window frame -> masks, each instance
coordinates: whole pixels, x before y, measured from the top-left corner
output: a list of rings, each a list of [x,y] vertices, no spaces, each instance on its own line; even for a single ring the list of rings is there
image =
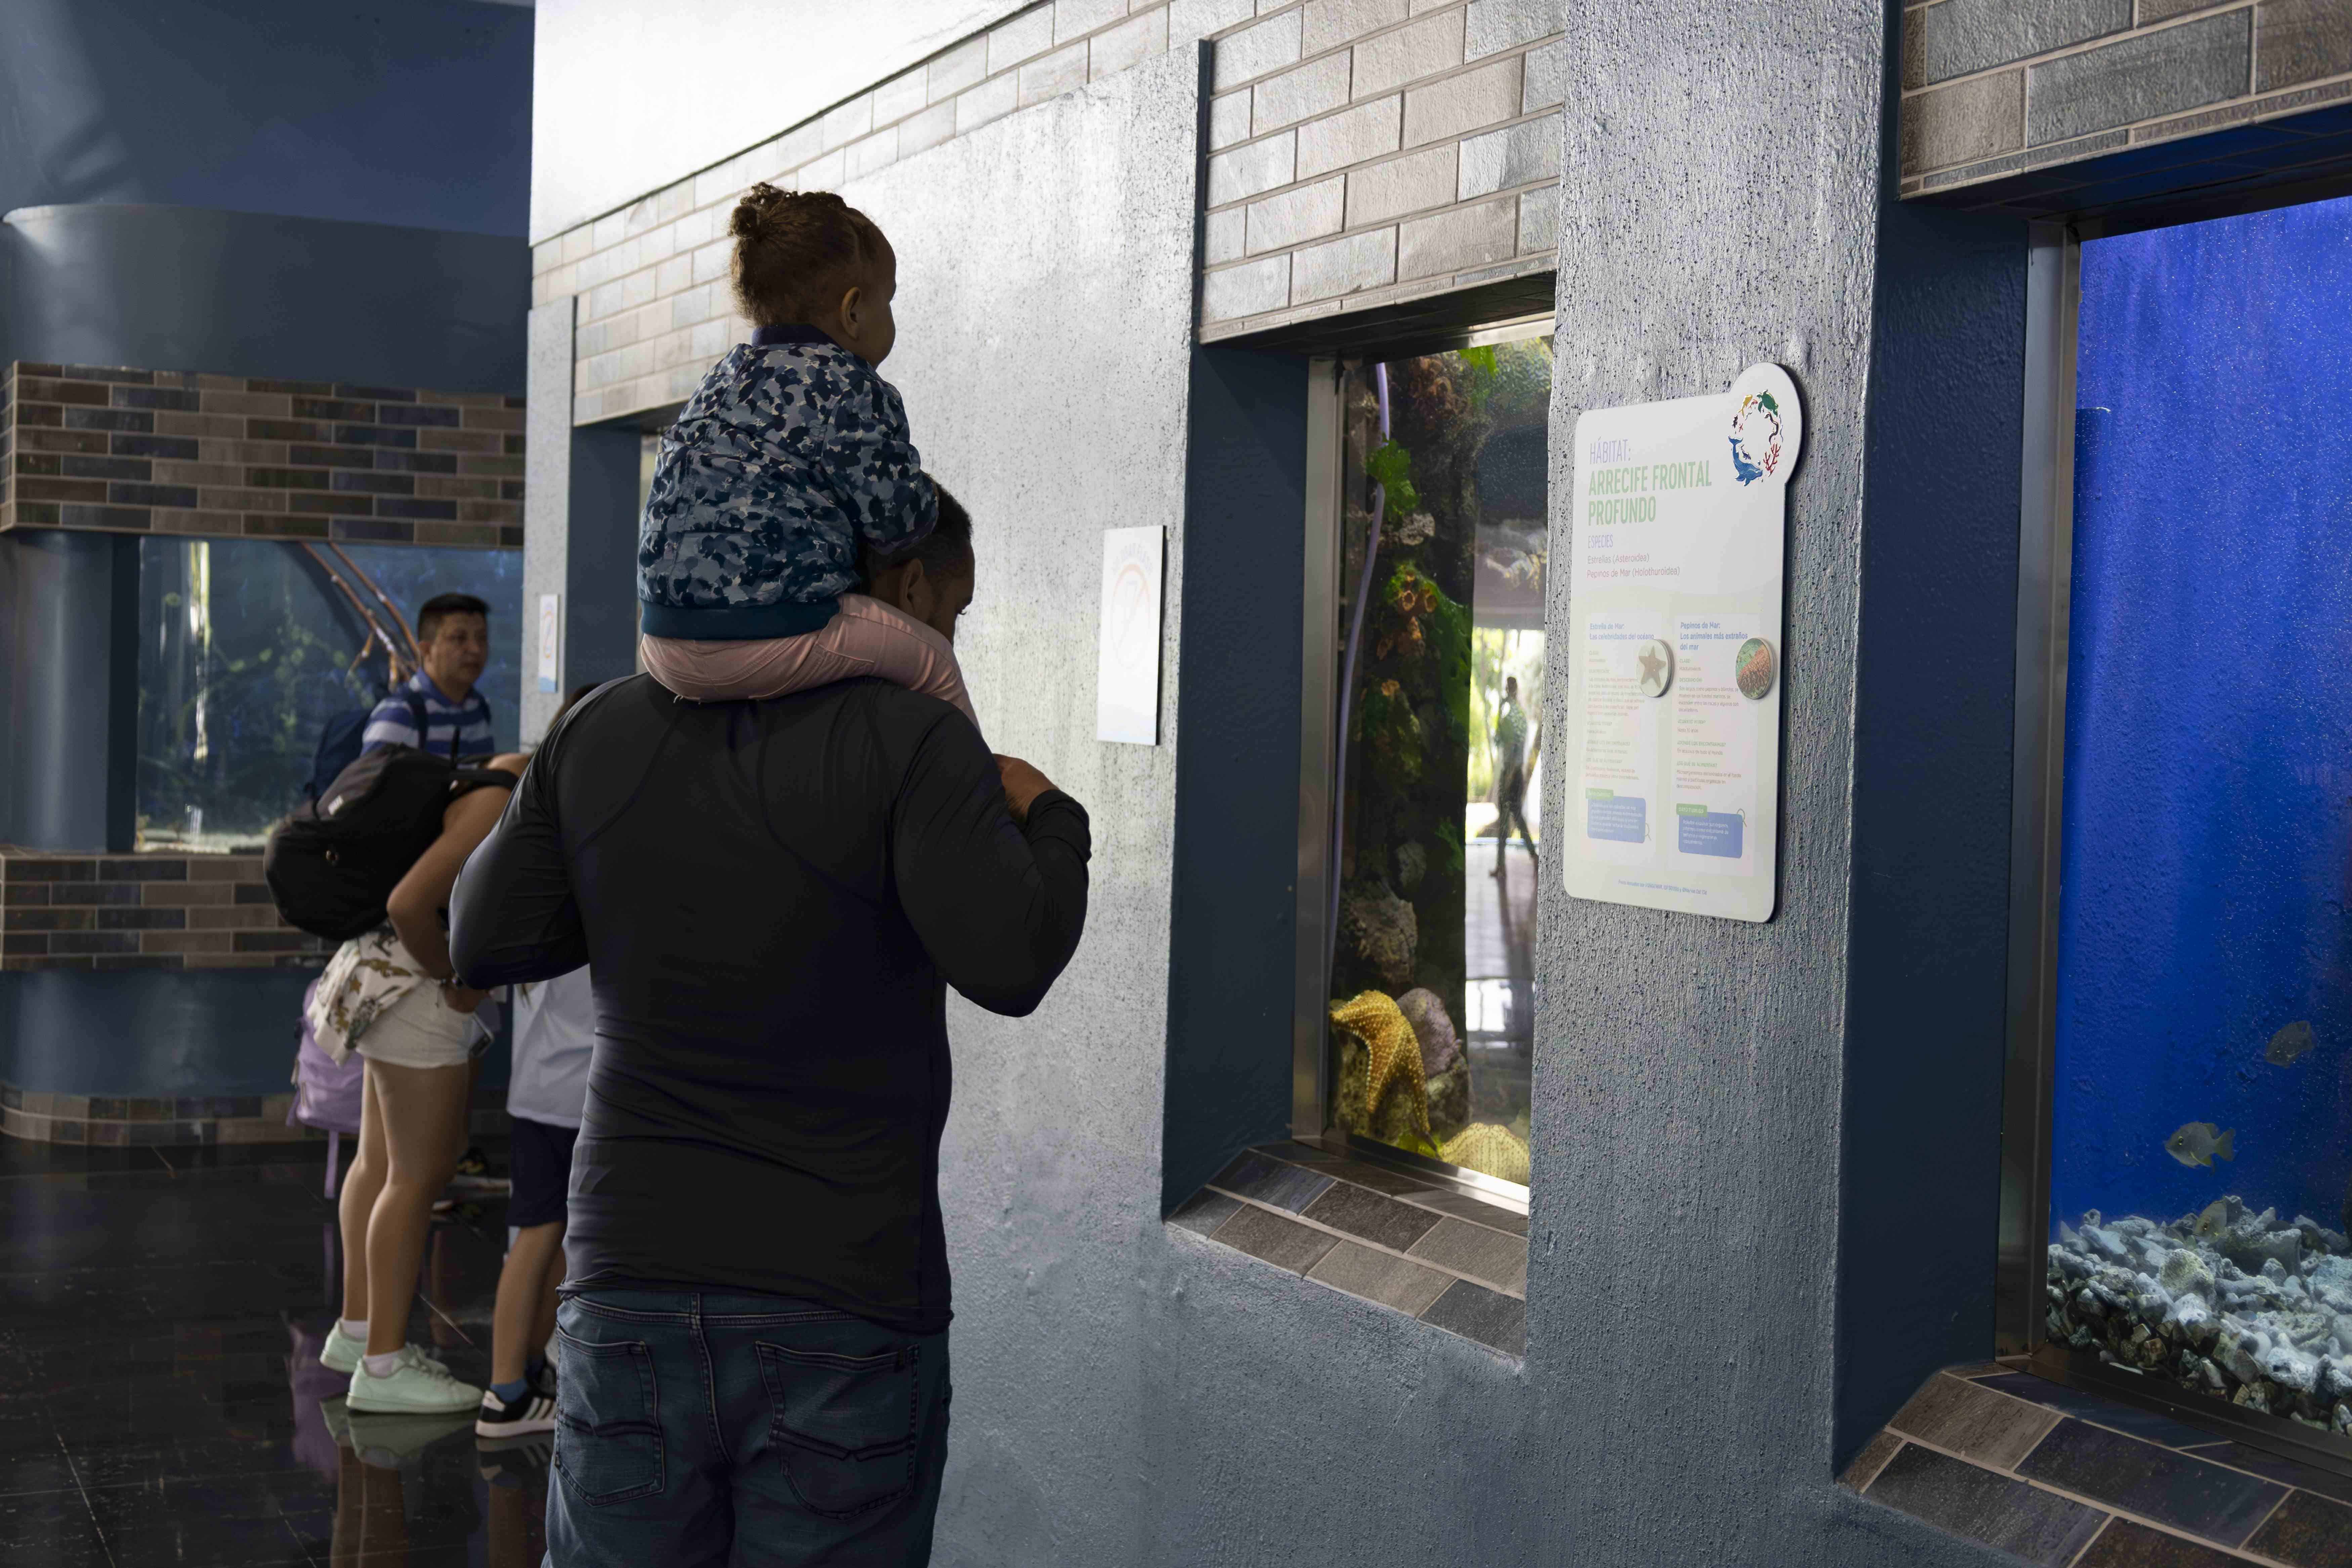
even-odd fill
[[[1557,338],[1554,310],[1451,331],[1436,342],[1419,334],[1406,346],[1309,358],[1305,479],[1301,701],[1291,1116],[1293,1134],[1381,1162],[1438,1173],[1524,1208],[1529,1188],[1344,1131],[1331,1123],[1325,959],[1330,931],[1330,847],[1336,810],[1340,630],[1344,442],[1342,384],[1349,366],[1546,337]],[[1542,1038],[1542,1004],[1538,994],[1531,1027]],[[1557,518],[1556,498],[1547,496],[1547,512]],[[1549,603],[1544,622],[1548,640],[1552,629]]]
[[[2008,1007],[1995,1303],[1996,1354],[2030,1354],[2043,1343],[2055,1054],[2056,977],[2071,593],[2075,383],[2082,235],[2074,224],[2035,223],[2029,235],[2012,765],[2012,817]]]

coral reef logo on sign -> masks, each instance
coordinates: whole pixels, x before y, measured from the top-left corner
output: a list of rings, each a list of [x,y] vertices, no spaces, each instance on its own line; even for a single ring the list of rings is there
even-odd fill
[[[1735,477],[1743,486],[1776,473],[1781,461],[1783,428],[1780,404],[1769,390],[1759,388],[1740,398],[1732,416],[1729,437]]]

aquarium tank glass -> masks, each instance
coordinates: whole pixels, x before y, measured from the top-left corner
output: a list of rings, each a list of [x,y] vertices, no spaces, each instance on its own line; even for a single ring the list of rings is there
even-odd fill
[[[2046,1335],[2075,1352],[2277,1417],[2352,1431],[2352,1010],[2347,990],[2352,862],[2352,681],[2336,658],[2352,654],[2352,199],[2094,240],[2083,247],[2057,974]]]
[[[478,687],[489,702],[499,750],[516,744],[521,633],[521,551],[393,545],[331,545],[261,540],[149,538],[141,540],[136,807],[139,847],[213,852],[257,847],[273,824],[299,803],[326,721],[341,711],[370,705],[385,693],[389,662],[361,606],[398,640],[401,625],[413,629],[417,605],[443,591],[470,593],[489,604],[490,658]]]
[[[1343,383],[1342,521],[1338,625],[1341,748],[1328,1072],[1329,1121],[1340,1131],[1519,1184],[1528,1182],[1544,704],[1544,629],[1550,341],[1542,338],[1349,368]]]

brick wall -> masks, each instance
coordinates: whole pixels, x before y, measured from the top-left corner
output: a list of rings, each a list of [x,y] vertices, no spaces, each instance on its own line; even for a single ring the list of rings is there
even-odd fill
[[[287,1125],[294,1097],[291,1092],[265,1096],[114,1097],[35,1091],[0,1083],[0,1134],[29,1141],[110,1147],[299,1142],[323,1137],[305,1127]],[[300,1176],[315,1181],[314,1167],[305,1165]]]
[[[1545,48],[1559,0],[1048,0],[733,158],[533,247],[533,306],[575,296],[573,421],[581,425],[669,406],[688,396],[712,362],[750,331],[731,308],[726,216],[743,191],[761,179],[797,188],[831,188],[1168,49],[1214,40],[1210,232],[1202,336],[1213,338],[1553,266],[1559,149],[1557,50]]]
[[[2276,119],[2352,99],[2352,0],[1936,0],[1906,8],[1903,17],[1902,190],[1905,195],[1933,194],[2242,123]]]
[[[1215,339],[1555,268],[1559,213],[1565,43],[1557,41],[1557,0],[1307,0],[1219,37],[1213,58],[1202,337]]]
[[[0,847],[0,971],[320,967],[333,945],[284,924],[263,880],[260,856],[146,854],[118,857],[75,856]]]
[[[126,369],[17,363],[0,378],[0,531],[17,527],[473,546],[519,546],[522,543],[523,416],[520,397]]]

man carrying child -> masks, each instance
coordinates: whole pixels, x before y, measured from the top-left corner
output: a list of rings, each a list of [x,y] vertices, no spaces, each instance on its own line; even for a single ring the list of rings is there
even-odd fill
[[[595,999],[595,1047],[572,1180],[548,1541],[552,1568],[928,1562],[947,1440],[950,1285],[937,1166],[950,1092],[946,989],[1008,1016],[1035,1009],[1069,960],[1083,931],[1090,839],[1086,811],[1022,761],[992,757],[971,716],[950,645],[975,580],[970,518],[920,470],[897,394],[874,373],[894,341],[895,259],[877,228],[835,196],[756,189],[734,215],[738,292],[759,333],[720,360],[665,437],[639,546],[646,674],[612,683],[574,706],[538,751],[505,818],[468,865],[450,913],[458,971],[476,985],[541,981],[587,965]]]

